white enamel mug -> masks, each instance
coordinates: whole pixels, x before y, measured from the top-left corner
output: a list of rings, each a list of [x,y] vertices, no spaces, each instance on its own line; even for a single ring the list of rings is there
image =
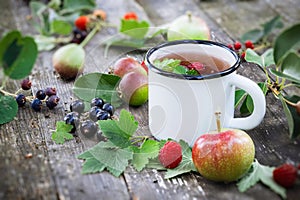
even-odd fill
[[[200,135],[217,129],[215,114],[217,112],[221,112],[221,123],[223,128],[235,128],[247,130],[258,126],[263,119],[266,107],[265,97],[262,91],[256,83],[249,79],[240,75],[236,74],[236,70],[239,66],[240,60],[237,54],[226,46],[222,44],[210,41],[190,40],[183,40],[165,43],[150,49],[145,56],[145,62],[149,69],[149,124],[150,130],[153,136],[158,139],[166,139],[170,138],[176,140],[184,139],[191,147]],[[188,61],[189,52],[203,54],[207,55],[207,57],[216,57],[229,63],[230,67],[222,71],[212,74],[200,76],[182,75],[164,71],[154,66],[154,60],[159,59],[171,54],[184,55]],[[239,118],[234,118],[234,108],[235,88],[237,87],[243,89],[252,97],[254,105],[254,111],[250,116]]]

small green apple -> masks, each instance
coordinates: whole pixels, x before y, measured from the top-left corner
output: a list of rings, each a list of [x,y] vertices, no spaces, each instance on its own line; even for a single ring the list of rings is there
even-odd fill
[[[83,72],[83,67],[85,56],[85,52],[83,48],[79,45],[72,43],[73,44],[68,44],[60,48],[53,54],[52,61],[54,68],[59,75],[64,79],[68,80],[76,78],[77,75]]]
[[[198,17],[194,16],[190,13],[186,13],[188,14],[179,17],[174,20],[170,25],[167,32],[167,37],[168,41],[180,40],[184,39],[201,40],[209,40],[210,38],[210,31],[205,21]]]
[[[193,146],[192,151],[192,156],[193,162],[196,168],[202,176],[210,180],[221,182],[230,182],[235,181],[243,176],[250,168],[253,162],[255,154],[255,147],[253,142],[249,135],[245,132],[241,130],[235,129],[220,129],[222,130],[210,132],[202,135],[197,139]]]
[[[148,99],[148,77],[135,71],[131,71],[133,72],[126,73],[122,78],[119,84],[119,89],[121,94],[121,98],[130,105],[133,106],[139,106],[145,103]]]

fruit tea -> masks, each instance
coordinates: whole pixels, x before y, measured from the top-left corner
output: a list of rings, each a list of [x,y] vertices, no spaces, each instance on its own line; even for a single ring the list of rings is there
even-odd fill
[[[219,58],[202,54],[192,52],[192,53],[187,52],[185,53],[175,54],[171,54],[165,55],[162,57],[154,61],[154,64],[156,67],[168,72],[171,72],[179,74],[192,75],[198,76],[201,75],[206,75],[215,74],[222,71],[226,70],[230,68],[230,64],[227,62]]]

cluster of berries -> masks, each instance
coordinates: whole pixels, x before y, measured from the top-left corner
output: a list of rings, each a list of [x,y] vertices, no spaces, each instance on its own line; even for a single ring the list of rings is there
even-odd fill
[[[101,98],[95,98],[91,100],[90,104],[91,108],[88,112],[85,112],[85,106],[84,102],[80,100],[76,100],[71,103],[70,106],[70,112],[64,118],[65,123],[73,126],[72,130],[69,132],[71,133],[75,136],[77,136],[76,128],[79,127],[79,130],[82,135],[89,138],[93,137],[98,131],[98,125],[95,123],[99,120],[105,120],[112,119],[112,117],[114,113],[114,108],[111,104],[106,102]]]
[[[293,186],[296,182],[298,174],[298,171],[300,171],[300,165],[299,163],[298,168],[291,164],[285,163],[276,168],[275,169],[273,172],[273,177],[274,181],[278,183],[280,185],[286,188],[289,188]]]
[[[80,16],[76,19],[74,23],[75,27],[73,30],[73,37],[71,41],[71,43],[74,43],[79,44],[85,39],[89,32],[95,25],[97,23],[100,21],[102,21],[106,20],[106,15],[105,11],[101,10],[102,9],[98,9],[93,11],[93,13],[89,15],[84,15]]]
[[[60,99],[56,94],[56,88],[52,87],[48,87],[45,89],[41,89],[36,92],[34,97],[27,97],[22,93],[16,95],[16,101],[20,108],[21,107],[25,106],[25,105],[27,101],[29,101],[31,105],[31,108],[35,111],[39,111],[43,108],[42,107],[44,101],[46,105],[49,109],[52,109],[58,105]],[[30,90],[31,88],[31,82],[29,79],[25,79],[21,82],[21,86],[22,90]]]
[[[245,41],[243,45],[238,41],[237,41],[233,44],[226,45],[229,47],[227,48],[229,48],[236,51],[236,52],[240,54],[241,58],[244,59],[246,54],[246,52],[245,54],[246,49],[251,48],[249,49],[254,49],[254,45],[252,41],[248,40],[246,41]]]

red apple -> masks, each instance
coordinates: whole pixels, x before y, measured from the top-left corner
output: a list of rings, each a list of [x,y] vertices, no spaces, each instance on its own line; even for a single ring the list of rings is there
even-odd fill
[[[253,142],[249,135],[245,132],[241,130],[235,129],[217,129],[220,131],[215,131],[201,135],[196,141],[193,146],[192,151],[192,156],[193,162],[196,168],[202,176],[210,180],[221,182],[230,182],[235,181],[244,175],[248,171],[252,164],[254,159],[255,153],[255,147]]]
[[[147,72],[144,68],[138,61],[131,57],[124,57],[122,58],[121,58],[114,63],[112,70],[113,74],[118,75],[116,76],[122,77],[126,74],[134,71],[139,73],[142,75],[147,76]]]

